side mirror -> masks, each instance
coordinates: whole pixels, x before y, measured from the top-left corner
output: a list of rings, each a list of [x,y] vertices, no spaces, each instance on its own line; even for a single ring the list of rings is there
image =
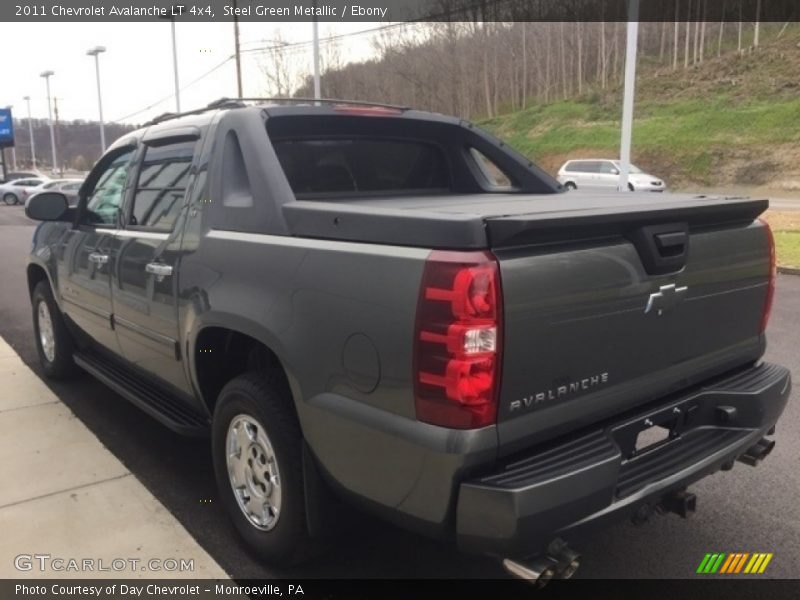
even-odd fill
[[[30,197],[26,203],[25,208],[25,215],[32,219],[42,221],[60,221],[67,213],[69,207],[67,197],[63,194],[59,192],[40,192]]]
[[[618,169],[614,168],[611,169],[611,174],[615,175],[619,175],[620,173],[620,171]]]

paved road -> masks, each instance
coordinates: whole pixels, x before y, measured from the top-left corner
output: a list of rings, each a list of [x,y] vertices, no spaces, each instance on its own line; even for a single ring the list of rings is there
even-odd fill
[[[54,392],[184,525],[198,542],[234,577],[504,577],[504,573],[493,560],[459,555],[452,549],[364,517],[356,521],[351,532],[329,555],[301,568],[280,572],[258,563],[241,547],[217,500],[207,443],[185,440],[171,433],[101,384],[86,376],[67,384],[49,383]],[[624,522],[582,541],[576,548],[585,557],[578,577],[653,578],[691,577],[704,554],[710,551],[763,551],[776,553],[766,574],[775,577],[794,578],[800,574],[800,475],[800,404],[796,390],[777,432],[777,448],[765,463],[754,469],[738,463],[732,472],[716,474],[693,487],[698,496],[698,513],[688,522],[673,516],[658,517],[641,528]],[[38,373],[23,265],[33,229],[18,207],[0,207],[0,333]],[[768,358],[800,372],[800,277],[779,276],[777,304],[770,324]]]

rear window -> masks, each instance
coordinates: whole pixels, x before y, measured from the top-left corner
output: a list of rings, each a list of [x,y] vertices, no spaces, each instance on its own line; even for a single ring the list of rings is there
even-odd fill
[[[450,178],[446,161],[440,147],[419,141],[349,138],[331,139],[277,140],[274,145],[278,158],[294,193],[299,196],[323,196],[393,193],[403,194],[450,190]]]

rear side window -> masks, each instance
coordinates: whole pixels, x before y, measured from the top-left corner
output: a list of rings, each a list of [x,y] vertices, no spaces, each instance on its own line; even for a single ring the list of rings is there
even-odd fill
[[[130,225],[149,228],[161,231],[171,231],[183,203],[188,182],[195,145],[195,141],[184,141],[176,143],[147,147],[140,170],[130,218]]]
[[[601,172],[601,161],[573,161],[567,166],[565,170],[570,172],[591,173],[597,173]]]
[[[500,189],[509,189],[513,186],[510,178],[497,164],[475,148],[470,148],[470,152],[483,176],[490,185],[492,187]]]
[[[283,140],[275,142],[274,147],[281,165],[292,189],[297,196],[318,196],[357,195],[361,193],[407,193],[450,190],[450,179],[446,161],[441,150],[435,145],[415,141],[376,139],[337,139],[322,139]]]

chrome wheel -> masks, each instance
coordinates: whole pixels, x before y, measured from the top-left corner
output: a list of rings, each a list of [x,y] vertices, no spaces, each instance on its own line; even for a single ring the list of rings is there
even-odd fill
[[[239,507],[253,526],[262,531],[268,531],[274,528],[279,518],[281,506],[281,486],[277,460],[269,439],[263,426],[250,415],[240,414],[230,421],[226,438],[226,458],[230,482]]]
[[[55,339],[54,330],[49,308],[46,302],[42,300],[38,304],[37,316],[39,335],[39,339],[44,355],[48,362],[53,362],[55,359]]]

